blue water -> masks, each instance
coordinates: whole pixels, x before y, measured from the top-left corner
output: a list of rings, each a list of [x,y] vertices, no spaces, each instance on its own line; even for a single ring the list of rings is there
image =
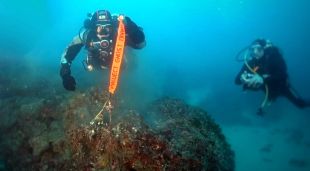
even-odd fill
[[[21,1],[13,0],[0,2],[1,39],[0,46],[1,57],[25,58],[32,65],[47,69],[43,74],[61,84],[58,74],[61,53],[82,25],[87,12],[92,12],[98,9],[107,9],[114,13],[122,13],[128,16],[144,29],[148,45],[143,50],[135,51],[131,58],[134,68],[127,73],[123,73],[119,92],[131,99],[136,103],[152,100],[162,96],[171,96],[181,98],[191,104],[204,108],[221,125],[228,140],[236,154],[236,171],[259,171],[268,170],[297,171],[310,170],[310,135],[309,131],[310,109],[299,110],[285,99],[280,99],[269,107],[264,117],[255,116],[256,109],[264,95],[259,92],[242,92],[240,87],[234,86],[234,78],[242,64],[235,61],[235,54],[257,37],[266,37],[281,48],[287,63],[291,82],[302,96],[310,99],[310,93],[308,89],[310,85],[310,50],[310,0],[262,0],[258,1],[248,0],[184,0],[180,1],[176,0],[126,0],[113,1],[93,0],[68,0],[64,1],[52,0],[37,0]],[[85,53],[81,52],[74,62],[73,73],[78,82],[80,90],[86,89],[91,83],[95,84],[94,77],[84,71],[81,64]]]

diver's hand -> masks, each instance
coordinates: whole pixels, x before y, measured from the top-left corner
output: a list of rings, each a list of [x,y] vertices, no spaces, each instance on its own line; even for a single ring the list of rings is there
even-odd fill
[[[62,76],[63,81],[63,85],[65,89],[70,91],[74,91],[76,87],[76,83],[74,77],[71,76],[71,75],[67,75],[63,77]]]
[[[255,74],[248,73],[247,71],[243,71],[245,72],[240,76],[240,80],[242,84],[247,84],[254,75]]]
[[[264,83],[264,81],[262,77],[258,74],[254,74],[251,78],[246,81],[246,83],[248,87],[257,88],[261,87]]]
[[[74,77],[71,76],[70,64],[68,63],[63,63],[65,64],[61,64],[60,75],[62,79],[64,88],[70,91],[74,91],[76,86],[76,83]]]

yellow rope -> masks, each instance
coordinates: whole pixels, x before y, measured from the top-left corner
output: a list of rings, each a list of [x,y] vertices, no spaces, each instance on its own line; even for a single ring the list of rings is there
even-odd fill
[[[264,82],[265,90],[265,96],[263,101],[261,105],[261,108],[264,108],[268,100],[269,93],[269,89],[267,84],[265,83]],[[251,67],[250,67],[247,61],[247,59],[248,53],[245,53],[244,58],[244,62],[247,68],[254,74],[259,74]]]
[[[100,122],[98,121],[103,121],[103,113],[105,109],[109,114],[110,119],[110,123],[111,123],[112,115],[112,110],[113,106],[112,106],[110,98],[112,96],[109,96],[108,100],[105,102],[102,108],[95,117],[90,123],[92,126],[96,121]]]

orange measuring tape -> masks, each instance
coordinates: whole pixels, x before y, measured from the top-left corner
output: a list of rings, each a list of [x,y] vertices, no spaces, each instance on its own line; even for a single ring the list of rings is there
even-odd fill
[[[124,18],[124,16],[120,15],[118,18],[119,21],[118,32],[115,47],[114,49],[113,60],[110,74],[109,91],[112,94],[114,94],[117,87],[119,78],[122,61],[124,52],[125,45],[126,35],[125,27],[123,22]]]
[[[96,116],[90,123],[92,125],[96,122],[94,121],[99,121],[103,119],[103,114],[105,109],[109,114],[110,116],[110,122],[111,124],[112,111],[113,107],[112,104],[110,100],[112,94],[113,95],[114,94],[117,87],[119,78],[122,61],[124,52],[126,36],[125,26],[123,22],[124,18],[125,17],[121,15],[118,17],[119,23],[117,37],[115,46],[114,50],[113,59],[112,65],[110,73],[109,91],[110,95],[109,98],[104,104],[102,108]]]

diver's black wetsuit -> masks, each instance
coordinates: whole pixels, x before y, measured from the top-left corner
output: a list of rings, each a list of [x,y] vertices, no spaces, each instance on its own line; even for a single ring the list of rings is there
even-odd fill
[[[84,45],[88,52],[85,62],[91,71],[93,67],[97,69],[105,69],[110,68],[112,64],[112,60],[117,34],[119,24],[119,20],[120,15],[112,15],[106,10],[99,10],[92,15],[91,19],[85,20],[84,25],[85,31],[83,32],[80,31],[79,35],[75,36],[69,46],[65,50],[61,57],[60,75],[62,79],[64,88],[71,91],[75,90],[76,83],[74,78],[71,74],[71,64]],[[135,49],[142,49],[145,45],[145,36],[143,31],[141,27],[134,23],[129,17],[125,16],[124,21],[123,19],[126,34],[125,45]]]
[[[258,67],[256,72],[261,76],[266,74],[270,76],[264,79],[264,83],[268,85],[269,95],[268,97],[270,101],[274,101],[279,96],[284,96],[288,98],[293,104],[300,108],[310,107],[310,103],[304,100],[293,90],[288,81],[287,67],[282,55],[277,47],[273,46],[265,49],[263,58],[258,59],[254,58],[248,62],[249,66],[252,68]],[[240,78],[244,71],[251,73],[248,68],[244,65],[241,70],[236,77],[235,82],[238,85],[242,84]],[[265,90],[263,85],[257,89],[251,88],[244,84],[244,89],[259,90]]]

